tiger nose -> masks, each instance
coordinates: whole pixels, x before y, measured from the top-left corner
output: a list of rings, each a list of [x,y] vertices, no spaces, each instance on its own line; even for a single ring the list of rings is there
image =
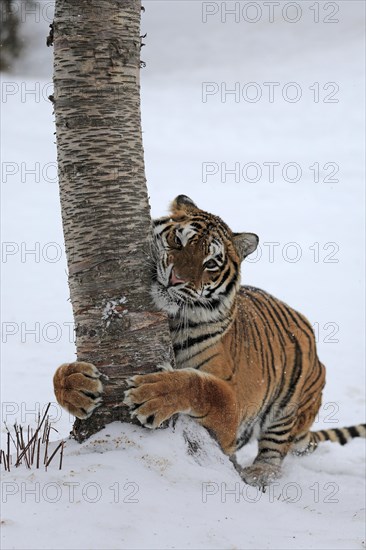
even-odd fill
[[[170,275],[170,276],[169,284],[172,286],[185,283],[186,281],[182,278],[175,272],[174,268],[172,268]]]

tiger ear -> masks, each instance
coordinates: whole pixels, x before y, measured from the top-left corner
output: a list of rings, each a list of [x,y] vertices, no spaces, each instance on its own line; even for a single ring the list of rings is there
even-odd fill
[[[199,210],[195,203],[188,197],[184,195],[178,195],[173,201],[170,206],[171,212],[174,215],[182,215],[191,213]]]
[[[234,233],[233,239],[235,247],[242,261],[249,255],[255,251],[257,247],[259,242],[259,238],[256,234],[250,233]]]

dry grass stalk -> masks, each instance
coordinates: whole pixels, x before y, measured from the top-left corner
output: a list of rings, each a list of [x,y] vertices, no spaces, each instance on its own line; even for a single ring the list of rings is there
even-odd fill
[[[43,462],[46,470],[58,452],[60,453],[59,468],[62,469],[63,454],[65,442],[61,441],[49,458],[48,456],[51,430],[57,431],[52,426],[48,414],[49,409],[51,404],[49,403],[42,418],[39,413],[37,427],[34,431],[29,425],[26,430],[15,422],[14,429],[15,439],[7,426],[4,422],[7,433],[6,452],[0,449],[0,464],[6,471],[10,471],[12,463],[11,447],[13,446],[16,452],[15,468],[24,463],[29,470],[33,467],[39,470],[41,461],[40,459],[42,447],[44,447]]]

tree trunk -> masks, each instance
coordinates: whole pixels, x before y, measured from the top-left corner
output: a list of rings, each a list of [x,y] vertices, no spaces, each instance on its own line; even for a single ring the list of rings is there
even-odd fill
[[[104,392],[103,405],[88,420],[75,422],[73,431],[77,440],[82,440],[114,420],[130,421],[128,411],[122,403],[126,377],[139,373],[154,372],[158,363],[174,360],[166,315],[153,310],[149,293],[150,283],[149,244],[151,223],[145,177],[141,127],[139,78],[140,64],[140,22],[141,6],[138,0],[56,0],[53,32],[54,50],[54,97],[61,206],[69,275],[69,285],[75,323],[77,360],[94,363],[103,374]]]

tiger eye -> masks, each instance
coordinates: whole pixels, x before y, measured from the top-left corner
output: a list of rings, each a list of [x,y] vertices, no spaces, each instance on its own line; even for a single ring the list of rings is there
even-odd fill
[[[170,233],[167,238],[167,241],[170,248],[175,249],[180,249],[182,248],[182,244],[180,239],[179,236],[174,233]]]
[[[180,238],[176,235],[174,235],[174,240],[175,244],[179,245],[180,247],[182,244]]]
[[[216,261],[212,259],[210,260],[208,260],[204,265],[205,268],[209,269],[213,269],[218,268],[218,265]]]

